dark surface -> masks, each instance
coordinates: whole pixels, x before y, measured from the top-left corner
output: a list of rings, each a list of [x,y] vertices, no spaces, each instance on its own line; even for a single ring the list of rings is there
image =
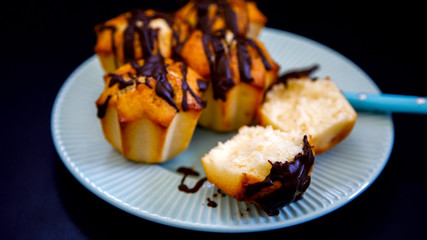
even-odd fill
[[[160,237],[216,238],[225,236],[219,234],[196,232],[169,227],[150,222],[121,211],[97,197],[81,185],[68,171],[62,163],[54,148],[50,131],[51,108],[58,90],[66,78],[79,64],[92,55],[95,38],[92,26],[114,16],[135,7],[172,10],[177,8],[178,2],[155,1],[116,1],[115,5],[102,1],[9,1],[3,3],[1,19],[2,82],[0,98],[1,121],[0,194],[0,239],[104,239],[135,238]],[[268,26],[281,29],[305,36],[333,48],[357,64],[373,79],[383,92],[410,95],[427,96],[426,68],[425,22],[424,7],[407,1],[373,6],[369,2],[357,1],[300,1],[280,6],[278,1],[263,1],[258,5],[269,18]],[[318,239],[425,239],[425,217],[427,213],[426,160],[427,115],[393,114],[395,133],[395,142],[389,162],[380,176],[365,192],[345,206],[325,216],[297,226],[273,231],[227,236],[237,239],[255,239],[271,237],[293,239],[305,236]]]

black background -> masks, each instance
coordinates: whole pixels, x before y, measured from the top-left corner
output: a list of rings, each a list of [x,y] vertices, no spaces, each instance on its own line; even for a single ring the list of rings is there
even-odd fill
[[[0,239],[103,239],[163,237],[217,238],[223,234],[196,232],[169,227],[147,221],[124,212],[110,205],[87,190],[71,175],[62,163],[54,148],[50,131],[51,109],[57,92],[69,74],[80,64],[92,55],[95,42],[93,26],[132,8],[153,8],[169,11],[177,9],[183,1],[118,1],[114,2],[77,0],[73,1],[2,1],[1,27],[0,34],[1,47],[0,140]],[[388,93],[427,96],[426,69],[425,11],[420,2],[398,1],[372,5],[372,1],[259,1],[259,8],[270,18],[267,26],[292,32],[310,38],[336,50],[360,66],[376,83],[383,92]],[[233,235],[225,237],[239,239],[256,239],[270,237],[291,239],[304,237],[338,239],[425,239],[425,217],[427,213],[426,156],[427,115],[393,114],[395,141],[390,159],[382,173],[370,187],[358,197],[338,210],[315,220],[293,227],[266,232]]]

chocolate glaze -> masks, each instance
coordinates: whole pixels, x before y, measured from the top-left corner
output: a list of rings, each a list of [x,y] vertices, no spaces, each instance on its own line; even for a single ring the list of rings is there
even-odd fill
[[[165,20],[169,27],[172,31],[172,44],[178,45],[179,41],[179,36],[180,34],[175,31],[173,27],[173,19],[170,14],[164,13],[159,11],[155,11],[153,16],[147,16],[142,9],[132,9],[131,12],[131,16],[128,20],[128,25],[124,33],[124,50],[125,62],[135,59],[134,55],[135,51],[134,41],[135,37],[135,34],[138,34],[141,47],[143,51],[143,56],[144,58],[151,55],[156,47],[156,41],[158,37],[158,29],[153,29],[149,27],[150,21],[157,18],[161,18]],[[175,51],[177,49],[172,49],[175,57],[176,56]]]
[[[196,28],[201,30],[203,34],[202,40],[206,56],[208,60],[210,68],[214,94],[214,99],[226,100],[226,94],[235,84],[232,77],[227,54],[224,48],[223,44],[225,37],[225,29],[231,30],[236,41],[239,71],[241,81],[248,83],[253,81],[250,71],[251,69],[251,58],[248,52],[247,46],[249,45],[255,49],[261,58],[264,65],[267,70],[271,70],[271,66],[260,48],[251,40],[239,33],[237,18],[235,13],[229,3],[224,0],[217,1],[209,0],[196,0],[194,6],[197,12],[198,20]],[[219,16],[225,20],[225,28],[218,31],[212,32],[212,25]],[[218,9],[215,16],[211,18],[209,17],[208,10],[211,4],[216,4]],[[214,51],[214,55],[210,49],[210,44]]]
[[[259,56],[260,56],[264,66],[265,66],[266,70],[271,70],[272,68],[271,64],[268,61],[263,52],[256,43],[252,40],[246,37],[245,42],[256,50]]]
[[[310,76],[312,73],[319,69],[319,65],[316,64],[316,65],[302,69],[296,70],[292,70],[282,75],[277,79],[276,83],[282,83],[286,84],[287,80],[291,78],[298,78]]]
[[[253,81],[253,79],[250,72],[252,64],[251,63],[251,58],[250,58],[246,44],[246,39],[241,37],[234,38],[237,40],[237,52],[239,69],[240,79],[244,82],[249,83]]]
[[[198,0],[200,1],[195,1],[195,3],[194,7],[196,8],[198,20],[196,24],[196,28],[202,30],[202,32],[206,33],[210,32],[212,27],[212,23],[209,20],[209,16],[208,11],[209,7],[212,3],[212,1],[208,0]]]
[[[123,89],[134,84],[135,80],[131,77],[132,78],[126,81],[122,76],[117,74],[112,73],[107,75],[110,77],[111,77],[109,83],[109,87],[111,87],[116,84],[120,85],[118,87],[119,89]]]
[[[159,50],[154,54],[156,46],[156,41],[158,37],[157,29],[148,28],[151,20],[159,17],[165,19],[172,31],[175,42],[179,43],[179,35],[173,29],[170,15],[155,11],[153,16],[148,17],[142,9],[135,9],[130,12],[130,16],[127,20],[128,24],[124,32],[124,54],[125,62],[130,62],[131,66],[136,70],[136,77],[132,73],[128,73],[130,80],[124,80],[123,77],[117,74],[109,74],[110,78],[109,88],[118,83],[120,90],[135,83],[138,85],[142,83],[138,81],[139,76],[152,77],[157,81],[155,89],[156,94],[165,100],[178,111],[180,111],[173,100],[174,94],[173,88],[167,79],[167,66],[164,62],[164,59]],[[203,108],[207,104],[200,99],[188,85],[186,77],[187,67],[185,64],[183,70],[182,88],[184,92],[182,106],[185,112],[188,108],[187,93],[188,91]],[[138,34],[141,47],[143,51],[144,65],[140,66],[135,59],[135,35]],[[111,29],[112,33],[112,42],[113,52],[117,57],[114,41],[114,34],[116,30],[116,26],[111,26],[101,25],[100,30]],[[145,81],[146,86],[152,88],[149,81]],[[116,68],[118,66],[116,61]],[[175,56],[179,55],[175,53]],[[97,116],[103,116],[102,114]]]
[[[178,111],[180,111],[173,100],[174,94],[172,87],[167,79],[167,72],[163,57],[159,54],[155,55],[151,55],[145,59],[144,65],[136,69],[139,76],[153,77],[157,82],[155,89],[157,95],[165,100]],[[135,64],[133,67],[137,67]]]
[[[198,89],[201,92],[205,92],[207,90],[208,86],[208,82],[205,82],[207,81],[201,79],[197,79]]]
[[[212,200],[209,198],[207,198],[208,204],[207,202],[207,206],[214,208],[218,207],[217,206],[217,203],[213,200]]]
[[[155,91],[157,95],[165,100],[179,112],[177,105],[173,99],[174,93],[173,89],[167,78],[167,64],[165,64],[164,59],[161,55],[157,54],[148,56],[145,60],[144,65],[140,65],[134,60],[129,61],[131,65],[135,70],[137,75],[134,75],[130,72],[127,73],[130,79],[128,80],[124,80],[123,75],[120,75],[113,73],[106,75],[111,77],[108,87],[111,87],[118,83],[118,89],[122,89],[134,84],[138,85],[142,83],[137,79],[142,76],[151,77],[156,81]],[[182,71],[182,88],[183,94],[182,107],[183,111],[188,111],[188,104],[187,93],[189,92],[201,107],[206,107],[206,102],[199,98],[199,96],[189,87],[187,80],[187,66],[184,62],[181,69]],[[153,88],[146,79],[145,83],[148,87]],[[103,114],[98,115],[98,117],[103,118]],[[203,85],[199,79],[197,83]],[[105,105],[105,104],[98,106],[98,109]]]
[[[99,118],[103,118],[105,116],[107,107],[110,99],[111,97],[111,95],[108,95],[105,101],[102,105],[97,105],[97,117]]]
[[[226,92],[234,86],[235,84],[232,77],[231,72],[229,65],[229,61],[225,53],[225,50],[222,43],[220,38],[224,38],[223,33],[217,32],[221,34],[216,37],[212,37],[210,41],[213,47],[215,54],[215,60],[209,64],[213,67],[211,67],[211,75],[214,93],[214,99],[220,99],[224,101],[226,100]],[[210,47],[206,46],[205,50]]]
[[[294,157],[294,160],[290,162],[277,162],[273,163],[269,161],[272,166],[269,174],[262,182],[246,185],[245,198],[255,202],[259,206],[270,216],[279,214],[279,209],[292,202],[302,198],[302,195],[308,187],[311,181],[310,172],[314,162],[314,154],[306,136],[303,137],[303,152]],[[259,198],[257,195],[262,189],[272,187],[275,182],[279,182],[279,188],[274,191],[267,194],[262,194]]]
[[[143,51],[143,56],[150,56],[154,48],[154,42],[157,37],[157,31],[148,27],[149,19],[143,11],[139,9],[135,9],[131,11],[131,16],[128,20],[128,25],[124,32],[124,56],[125,62],[129,62],[131,60],[135,59],[134,54],[135,56],[135,45],[134,47],[135,39],[135,34],[136,32],[139,36],[140,45]]]
[[[205,107],[206,105],[206,101],[201,100],[194,92],[189,86],[187,80],[187,64],[183,63],[182,72],[183,77],[182,80],[182,89],[183,93],[182,106],[183,111],[185,111],[188,109],[188,105],[187,92],[191,92],[190,93],[198,103],[200,106]],[[199,84],[199,80],[198,78],[198,82]]]
[[[172,31],[172,41],[175,45],[179,45],[180,34],[175,31],[173,27],[173,19],[172,15],[155,10],[153,16],[148,16],[143,9],[134,9],[130,11],[130,16],[127,20],[127,26],[123,34],[123,40],[124,38],[123,46],[124,62],[126,63],[135,60],[135,35],[137,34],[144,58],[150,56],[157,47],[156,45],[156,41],[158,37],[158,29],[153,29],[149,27],[150,21],[157,18],[161,18],[166,21]],[[112,51],[115,56],[115,68],[119,67],[117,60],[117,50],[115,45],[114,36],[117,26],[101,24],[99,30],[102,31],[107,29],[111,29]],[[173,49],[174,57],[179,55],[175,53],[176,49]]]
[[[239,33],[237,18],[235,13],[229,3],[228,1],[222,0],[223,1],[218,1],[219,9],[222,9],[225,20],[225,22],[226,28],[231,30],[234,34],[238,35]]]
[[[223,42],[225,41],[225,29],[223,29],[210,34],[204,33],[202,39],[205,52],[209,63],[214,93],[214,99],[220,99],[224,101],[226,100],[226,94],[235,84],[232,76],[228,58]],[[239,72],[240,78],[243,82],[249,83],[253,81],[250,71],[252,66],[251,62],[251,58],[248,52],[248,45],[252,47],[256,50],[262,61],[266,70],[271,70],[271,65],[265,56],[262,51],[254,41],[241,35],[233,35],[236,42]],[[210,49],[210,44],[214,51],[213,55]]]
[[[215,21],[219,18],[221,18],[224,20],[226,28],[231,30],[234,34],[239,34],[238,24],[236,15],[232,8],[230,4],[227,0],[194,0],[194,4],[193,8],[197,13],[197,18],[196,29],[200,29],[204,33],[208,33],[212,32]],[[212,4],[216,5],[217,9],[214,16],[209,16],[208,12],[209,8]]]
[[[184,184],[184,182],[187,176],[199,176],[199,173],[190,168],[184,167],[179,167],[177,171],[184,174],[184,175],[179,186],[178,187],[179,190],[184,192],[187,193],[194,193],[198,191],[207,179],[206,177],[199,180],[193,188],[189,188],[188,186]]]

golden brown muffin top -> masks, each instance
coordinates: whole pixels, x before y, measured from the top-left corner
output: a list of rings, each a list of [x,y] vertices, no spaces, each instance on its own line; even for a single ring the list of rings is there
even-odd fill
[[[112,73],[105,76],[106,85],[103,92],[96,102],[98,109],[98,117],[103,119],[107,107],[115,106],[119,116],[119,121],[122,123],[134,121],[146,116],[153,121],[165,127],[167,127],[179,111],[201,111],[205,104],[201,99],[206,86],[205,82],[199,74],[194,71],[182,62],[175,62],[170,59],[165,59],[159,55],[153,55],[143,60],[133,61],[124,65]]]
[[[247,38],[245,36],[233,34],[230,30],[223,29],[212,33],[204,33],[200,30],[194,30],[184,45],[181,52],[181,56],[189,65],[205,78],[210,78],[212,82],[214,91],[214,98],[225,100],[227,91],[240,82],[244,82],[260,88],[264,88],[266,72],[270,70],[276,70],[280,67],[273,61],[264,47],[259,41]]]

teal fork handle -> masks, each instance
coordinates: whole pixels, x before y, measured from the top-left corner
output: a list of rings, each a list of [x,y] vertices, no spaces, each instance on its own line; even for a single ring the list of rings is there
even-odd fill
[[[348,99],[352,106],[357,110],[368,111],[387,112],[406,113],[423,114],[427,114],[427,106],[426,97],[409,96],[405,95],[385,94],[359,93],[351,92],[343,92],[344,96]]]

